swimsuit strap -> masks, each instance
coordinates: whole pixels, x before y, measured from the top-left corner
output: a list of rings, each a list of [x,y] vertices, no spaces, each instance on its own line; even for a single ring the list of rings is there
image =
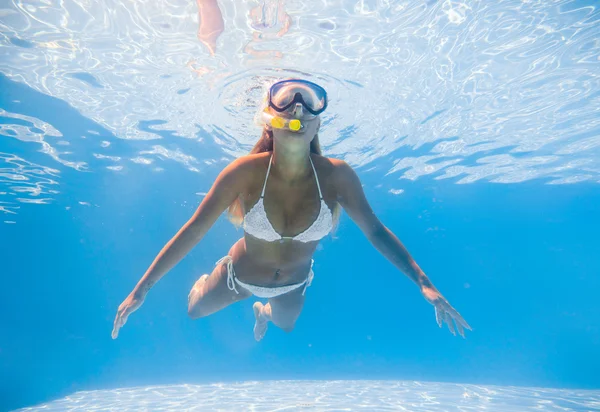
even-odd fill
[[[305,295],[306,290],[311,284],[314,277],[313,267],[314,263],[314,259],[311,259],[311,264],[308,276],[306,280],[305,279],[304,288],[302,294],[303,295]]]
[[[270,171],[272,162],[272,158],[273,156],[271,155],[268,168],[265,179],[263,187],[261,194],[261,198],[264,198],[265,193],[266,185]]]
[[[321,201],[323,198],[322,193],[320,187],[319,181],[316,170],[313,163],[312,159],[309,154],[309,159],[314,173],[318,190]]]
[[[227,285],[230,291],[235,291],[238,295],[239,293],[235,286],[235,275],[233,265],[233,259],[230,255],[226,255],[215,263],[215,266],[218,266],[224,263],[227,265]]]

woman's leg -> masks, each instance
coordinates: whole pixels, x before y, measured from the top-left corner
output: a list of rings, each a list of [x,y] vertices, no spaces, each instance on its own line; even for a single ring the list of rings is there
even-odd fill
[[[227,261],[217,265],[210,276],[206,275],[201,276],[194,285],[188,296],[188,315],[194,319],[204,317],[214,313],[222,309],[231,304],[250,297],[251,293],[244,289],[237,286],[238,293],[234,290],[230,290],[227,283],[228,274]]]
[[[210,54],[214,56],[216,49],[216,43],[219,36],[224,30],[224,23],[221,11],[216,0],[197,0],[199,20],[199,24],[198,37],[209,50]]]
[[[256,321],[254,331],[255,338],[258,342],[263,338],[266,332],[269,320],[277,326],[287,332],[292,331],[304,305],[305,297],[303,294],[304,285],[290,292],[280,296],[268,299],[270,300],[265,306],[260,302],[256,302],[253,306]]]

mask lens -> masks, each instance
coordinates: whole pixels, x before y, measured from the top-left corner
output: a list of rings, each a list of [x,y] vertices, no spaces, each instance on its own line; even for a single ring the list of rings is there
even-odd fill
[[[311,82],[303,80],[286,80],[274,84],[270,89],[269,98],[269,106],[280,112],[287,110],[294,104],[299,103],[309,112],[315,116],[323,112],[327,106],[327,94],[323,88]],[[295,85],[302,85],[307,88],[297,89],[293,95],[286,90]]]

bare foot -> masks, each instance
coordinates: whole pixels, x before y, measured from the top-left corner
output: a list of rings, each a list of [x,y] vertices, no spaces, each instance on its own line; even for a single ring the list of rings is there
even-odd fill
[[[254,328],[254,337],[257,342],[261,340],[264,336],[266,332],[268,324],[268,320],[262,315],[262,310],[264,306],[261,302],[254,302],[253,309],[256,321]]]
[[[206,281],[207,278],[208,280],[209,275],[205,274],[204,274],[196,281],[190,292],[188,296],[188,306],[190,301],[194,298],[196,298],[201,291],[203,286]]]

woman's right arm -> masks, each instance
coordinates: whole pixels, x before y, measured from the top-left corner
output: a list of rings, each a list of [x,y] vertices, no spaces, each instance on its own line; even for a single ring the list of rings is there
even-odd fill
[[[125,323],[129,315],[140,307],[152,286],[189,253],[192,248],[200,241],[217,219],[238,196],[246,185],[248,173],[246,166],[247,162],[244,158],[240,158],[228,165],[220,174],[194,214],[162,249],[130,294],[120,306],[114,324],[112,335],[114,340],[118,335],[118,331]]]
[[[244,187],[243,176],[247,174],[243,172],[243,160],[238,159],[226,167],[220,174],[194,214],[162,249],[134,289],[134,293],[141,297],[145,296],[152,286],[190,252],[193,247],[202,239],[217,219],[238,196]]]

